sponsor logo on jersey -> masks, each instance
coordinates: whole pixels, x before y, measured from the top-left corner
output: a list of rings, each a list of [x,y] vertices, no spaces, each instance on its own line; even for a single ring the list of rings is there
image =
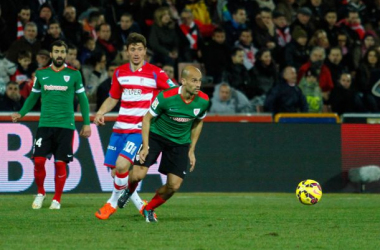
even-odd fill
[[[140,78],[140,85],[143,85],[144,81],[144,78]]]
[[[109,144],[108,148],[109,150],[113,150],[113,151],[117,150],[117,147],[113,146],[110,146]]]
[[[130,82],[129,81],[129,79],[122,79],[120,82],[121,84],[126,83]]]
[[[154,101],[152,104],[152,108],[155,109],[156,109],[159,103],[158,99],[156,97]]]
[[[188,122],[192,120],[193,120],[193,118],[189,118],[179,117],[171,117],[172,120],[179,122]]]
[[[196,109],[194,109],[194,115],[198,115],[200,111],[200,109],[198,108]]]
[[[70,80],[70,76],[68,75],[64,75],[63,77],[66,82],[68,82]]]
[[[66,91],[68,88],[68,86],[60,86],[48,85],[44,85],[44,90],[54,91],[52,90],[61,91]]]
[[[123,91],[125,95],[140,95],[142,94],[142,90],[140,89],[124,89],[124,91]]]

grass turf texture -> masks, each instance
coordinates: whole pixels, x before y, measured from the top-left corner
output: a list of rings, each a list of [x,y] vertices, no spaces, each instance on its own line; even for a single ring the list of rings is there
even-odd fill
[[[41,210],[33,210],[31,206],[33,195],[0,195],[0,249],[304,249],[380,249],[380,195],[372,194],[324,194],[320,203],[313,206],[306,206],[299,203],[294,194],[252,193],[179,193],[157,210],[159,222],[155,224],[145,222],[132,203],[128,204],[126,208],[118,210],[109,220],[101,221],[94,216],[94,212],[102,206],[109,196],[108,194],[63,194],[61,210],[49,210],[52,194],[48,195]],[[150,199],[153,194],[141,194],[142,198]]]

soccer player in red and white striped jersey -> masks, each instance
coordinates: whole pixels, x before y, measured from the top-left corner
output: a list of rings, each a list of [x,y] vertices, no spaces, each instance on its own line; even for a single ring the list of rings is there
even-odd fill
[[[117,202],[121,191],[127,187],[128,183],[128,170],[133,163],[136,154],[142,142],[141,132],[143,116],[147,113],[155,93],[162,90],[175,86],[163,70],[143,60],[147,49],[145,37],[136,33],[132,33],[128,36],[127,43],[127,49],[130,60],[130,63],[122,65],[115,70],[113,77],[109,96],[104,102],[95,116],[94,122],[98,125],[104,125],[104,115],[115,107],[120,99],[121,105],[116,123],[114,125],[113,130],[107,150],[104,165],[112,169],[111,174],[114,178],[114,189],[111,197],[104,206],[95,213],[95,216],[100,219],[108,219],[110,215],[116,212]],[[145,204],[135,191],[131,198],[138,210],[142,211]]]

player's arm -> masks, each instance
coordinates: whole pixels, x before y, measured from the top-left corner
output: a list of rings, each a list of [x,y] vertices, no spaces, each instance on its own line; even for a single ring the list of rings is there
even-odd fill
[[[89,113],[90,113],[88,98],[87,97],[84,90],[82,92],[78,93],[77,92],[78,99],[79,97],[80,108],[83,120],[83,126],[80,132],[80,136],[87,138],[91,136],[90,117]]]
[[[83,124],[82,128],[80,132],[80,136],[86,138],[90,137],[91,135],[90,118],[89,114],[90,114],[89,104],[82,81],[82,77],[79,71],[75,71],[76,73],[75,92],[78,97],[80,106],[80,108],[83,120]]]
[[[41,94],[41,86],[38,81],[37,76],[35,76],[33,85],[32,90],[29,96],[26,100],[23,106],[19,112],[17,113],[13,113],[11,116],[13,122],[17,122],[18,120],[19,119],[23,117],[34,107],[38,100]]]
[[[119,69],[116,69],[113,75],[111,83],[111,88],[109,92],[109,97],[105,100],[96,114],[94,121],[95,125],[105,125],[104,119],[104,115],[109,112],[116,106],[118,102],[121,97],[123,90],[118,80]]]
[[[94,121],[95,124],[98,125],[105,125],[104,119],[104,115],[112,110],[117,104],[119,100],[111,97],[108,97],[103,103],[100,108],[96,114]]]
[[[191,129],[191,143],[189,149],[189,153],[188,153],[190,161],[190,171],[191,173],[194,169],[196,160],[195,155],[195,147],[201,133],[203,125],[203,120],[199,119],[195,119]]]

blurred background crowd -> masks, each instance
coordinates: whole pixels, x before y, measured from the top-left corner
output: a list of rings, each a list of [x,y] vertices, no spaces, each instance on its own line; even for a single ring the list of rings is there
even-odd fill
[[[375,85],[380,79],[380,0],[153,0],[0,0],[0,111],[18,111],[31,90],[35,70],[48,66],[50,62],[50,44],[56,40],[63,40],[69,45],[66,64],[81,71],[92,111],[96,111],[108,96],[113,72],[119,65],[129,62],[125,42],[131,32],[141,33],[147,38],[148,48],[146,61],[161,67],[175,83],[179,83],[178,74],[184,66],[190,63],[199,67],[203,74],[203,89],[211,98],[210,113],[223,114],[266,112],[303,112],[370,113],[380,111],[380,99],[374,90]],[[34,110],[39,111],[38,104]]]

